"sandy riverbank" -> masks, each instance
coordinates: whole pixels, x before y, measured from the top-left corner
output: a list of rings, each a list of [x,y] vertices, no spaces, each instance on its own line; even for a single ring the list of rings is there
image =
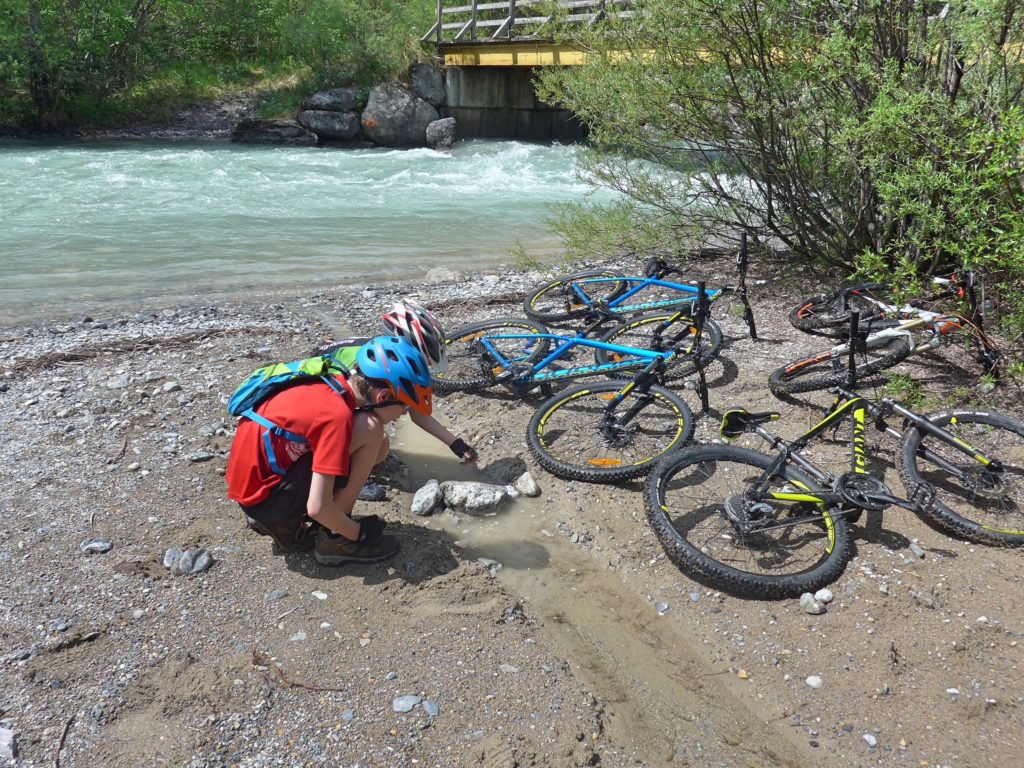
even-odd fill
[[[1021,755],[1024,612],[1013,599],[1020,586],[1020,554],[953,541],[900,510],[868,516],[856,527],[857,557],[832,587],[837,597],[823,616],[806,615],[795,601],[760,603],[723,596],[694,584],[667,561],[644,520],[640,485],[611,488],[559,481],[536,467],[525,445],[525,428],[536,402],[520,402],[506,393],[438,398],[437,415],[481,450],[480,470],[460,468],[446,451],[400,429],[383,481],[389,498],[364,508],[385,516],[404,545],[396,559],[376,566],[328,569],[306,556],[275,556],[268,541],[246,531],[236,507],[224,498],[223,465],[233,426],[221,402],[245,374],[268,361],[298,357],[334,333],[375,328],[374,317],[396,294],[415,295],[442,315],[448,327],[496,316],[521,316],[521,293],[547,273],[503,273],[425,286],[385,285],[365,295],[341,289],[207,303],[202,296],[151,312],[112,312],[0,332],[0,407],[6,434],[0,454],[0,724],[17,732],[21,766],[135,766],[139,765],[548,766],[972,766],[1013,764]],[[754,265],[755,301],[763,341],[751,342],[735,316],[720,317],[728,345],[710,373],[712,405],[783,410],[782,434],[801,432],[816,409],[775,401],[764,386],[768,371],[816,343],[787,326],[772,267]],[[407,508],[419,481],[435,474],[505,482],[527,468],[544,492],[491,518],[411,517]],[[160,562],[169,547],[206,547],[216,562],[197,576],[173,576]],[[920,361],[904,370],[937,390],[970,383],[970,371]],[[410,694],[437,705],[436,716],[422,702],[407,713],[394,712],[394,700]],[[732,280],[728,261],[702,266],[709,283]],[[86,556],[79,544],[98,538],[112,543],[110,551]],[[718,423],[700,419],[697,438],[713,439]],[[914,539],[926,552],[920,559],[907,548]]]

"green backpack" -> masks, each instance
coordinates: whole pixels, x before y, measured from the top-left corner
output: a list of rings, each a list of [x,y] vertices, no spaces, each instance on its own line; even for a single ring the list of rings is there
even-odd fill
[[[255,408],[269,397],[293,385],[321,380],[340,396],[344,397],[348,391],[335,379],[335,375],[349,376],[349,369],[336,360],[332,353],[287,363],[277,363],[258,369],[248,376],[236,390],[228,401],[228,412],[232,415],[250,419],[264,428],[263,443],[271,470],[278,475],[286,474],[275,458],[271,437],[277,436],[289,441],[304,444],[308,442],[303,436],[288,431],[256,413]]]

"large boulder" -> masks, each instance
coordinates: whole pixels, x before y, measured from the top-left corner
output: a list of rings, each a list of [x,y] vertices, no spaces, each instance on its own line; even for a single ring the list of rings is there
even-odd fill
[[[456,122],[455,118],[448,117],[433,121],[426,127],[426,141],[428,146],[437,150],[450,150],[455,141],[456,137]]]
[[[290,146],[314,146],[318,144],[317,136],[294,120],[280,119],[263,120],[259,119],[246,119],[239,122],[231,132],[231,141],[238,143],[261,144],[270,144]]]
[[[360,118],[357,112],[344,112],[308,109],[299,112],[295,119],[299,124],[313,132],[322,140],[338,140],[347,141],[356,137],[360,130]]]
[[[377,144],[390,147],[424,146],[426,142],[426,127],[439,117],[437,110],[430,104],[401,85],[389,83],[377,86],[371,90],[366,106],[362,114],[362,128],[365,135]]]
[[[364,99],[364,90],[357,88],[346,87],[326,90],[314,94],[303,101],[301,105],[301,110],[318,110],[338,112],[344,112],[359,111]]]
[[[412,89],[416,94],[436,107],[445,102],[446,94],[442,72],[427,64],[413,64],[410,73],[410,78]]]

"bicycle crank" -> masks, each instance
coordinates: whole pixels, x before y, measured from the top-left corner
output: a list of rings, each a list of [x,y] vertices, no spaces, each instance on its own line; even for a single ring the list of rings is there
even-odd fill
[[[837,477],[835,485],[835,490],[849,506],[869,511],[882,511],[887,507],[899,501],[891,495],[886,485],[878,478],[868,474],[849,472]]]

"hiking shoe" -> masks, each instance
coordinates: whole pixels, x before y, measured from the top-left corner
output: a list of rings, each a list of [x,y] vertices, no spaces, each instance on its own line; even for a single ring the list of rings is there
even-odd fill
[[[362,543],[350,541],[342,536],[331,535],[326,530],[317,533],[313,556],[320,564],[332,566],[348,563],[372,563],[385,560],[396,554],[400,548],[398,540],[393,537],[384,535],[372,542]]]
[[[381,485],[369,482],[364,484],[359,493],[357,499],[363,501],[384,501],[386,498],[386,489]]]
[[[246,520],[249,528],[258,534],[271,537],[280,549],[286,553],[309,552],[314,546],[314,536],[311,528],[305,525],[304,520],[269,523],[258,521],[246,515]]]

